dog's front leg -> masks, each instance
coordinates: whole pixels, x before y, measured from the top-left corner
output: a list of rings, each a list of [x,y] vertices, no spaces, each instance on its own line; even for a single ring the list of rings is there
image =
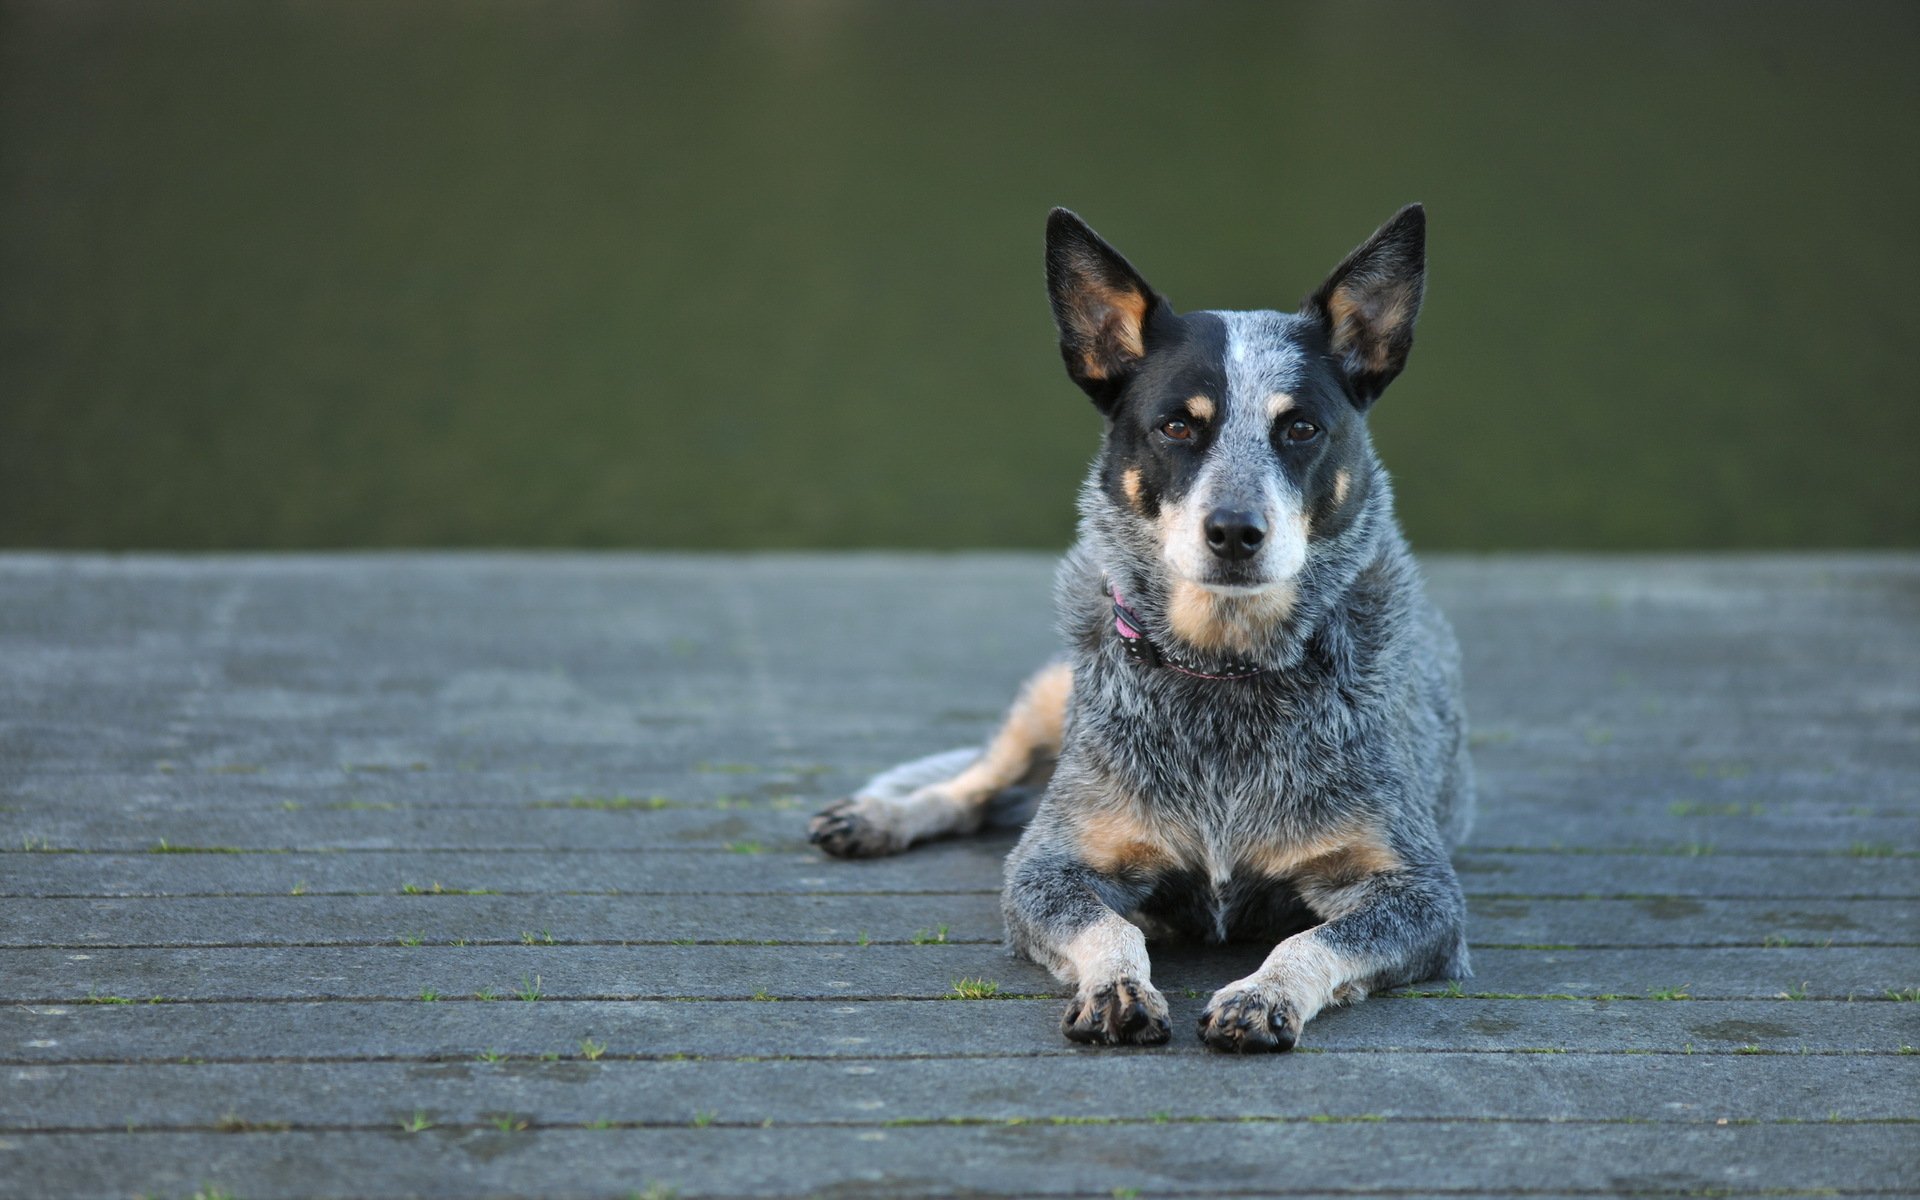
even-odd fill
[[[1199,1020],[1200,1037],[1213,1050],[1243,1053],[1289,1050],[1296,1044],[1303,1026],[1327,1005],[1363,1000],[1368,991],[1440,976],[1461,976],[1468,973],[1464,934],[1465,904],[1451,866],[1443,857],[1433,861],[1371,873],[1357,879],[1303,879],[1302,895],[1325,922],[1281,941],[1257,971],[1216,991]]]
[[[1047,967],[1062,981],[1077,988],[1061,1019],[1061,1032],[1072,1041],[1102,1045],[1166,1043],[1170,1036],[1166,1000],[1151,982],[1144,933],[1101,898],[1102,892],[1118,895],[1115,882],[1097,872],[1031,828],[1010,862],[1003,903],[1011,947]]]

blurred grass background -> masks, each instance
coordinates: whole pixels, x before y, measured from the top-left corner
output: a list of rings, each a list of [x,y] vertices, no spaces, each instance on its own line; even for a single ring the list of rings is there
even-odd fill
[[[1040,226],[1053,203],[1078,209],[1181,307],[1288,307],[1402,202],[1430,205],[1432,285],[1413,364],[1372,418],[1416,546],[1453,549],[1864,546],[1920,543],[1914,344],[1920,261],[1920,10],[1909,4],[1301,4],[204,2],[154,3],[0,2],[0,546],[137,548],[543,545],[673,547],[1058,547],[1071,536],[1073,491],[1099,436],[1096,414],[1060,372],[1041,284]]]

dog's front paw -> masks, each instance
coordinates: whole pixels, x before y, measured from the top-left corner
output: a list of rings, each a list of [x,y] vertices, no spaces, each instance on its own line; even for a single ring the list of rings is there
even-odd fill
[[[1216,992],[1198,1021],[1200,1038],[1213,1050],[1232,1053],[1255,1053],[1282,1052],[1292,1049],[1297,1042],[1303,1023],[1282,995],[1272,988],[1235,984]]]
[[[1168,1042],[1170,1034],[1165,998],[1152,985],[1129,977],[1121,978],[1090,986],[1084,982],[1062,1015],[1061,1030],[1068,1039],[1081,1043],[1108,1045],[1132,1044],[1155,1045]]]
[[[887,826],[878,821],[870,810],[873,801],[856,797],[831,804],[813,817],[809,824],[809,840],[829,854],[849,858],[880,856],[897,852],[906,848]]]

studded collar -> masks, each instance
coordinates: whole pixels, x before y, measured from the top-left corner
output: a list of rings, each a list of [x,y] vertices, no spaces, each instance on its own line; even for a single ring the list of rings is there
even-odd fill
[[[1154,643],[1144,631],[1142,619],[1128,605],[1116,586],[1109,582],[1106,591],[1112,603],[1115,630],[1120,639],[1123,650],[1135,661],[1149,668],[1165,668],[1191,677],[1216,681],[1229,681],[1243,679],[1262,673],[1265,668],[1255,663],[1242,661],[1226,663],[1224,672],[1207,672],[1179,661]]]

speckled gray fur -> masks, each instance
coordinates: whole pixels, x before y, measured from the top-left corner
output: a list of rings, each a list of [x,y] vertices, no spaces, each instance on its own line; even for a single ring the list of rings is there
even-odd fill
[[[1463,905],[1447,854],[1468,832],[1474,803],[1456,644],[1447,622],[1425,595],[1416,565],[1394,520],[1387,476],[1378,464],[1361,514],[1336,539],[1311,543],[1292,617],[1278,626],[1264,652],[1255,656],[1268,670],[1250,679],[1220,682],[1143,669],[1122,653],[1104,591],[1107,579],[1119,584],[1151,632],[1163,628],[1167,583],[1140,529],[1091,482],[1083,490],[1080,538],[1061,563],[1055,586],[1061,633],[1071,648],[1074,683],[1060,760],[1050,787],[1008,864],[1005,906],[1010,947],[1049,966],[1049,948],[1103,904],[1126,914],[1140,898],[1124,881],[1092,877],[1074,863],[1060,824],[1068,808],[1112,804],[1117,789],[1149,800],[1158,815],[1197,836],[1229,870],[1237,848],[1268,842],[1304,842],[1342,824],[1380,822],[1414,878],[1401,892],[1410,911],[1327,930],[1329,936],[1403,941],[1407,954],[1375,987],[1468,972]],[[1224,886],[1209,881],[1213,935],[1224,940],[1238,902],[1249,900],[1228,875]]]
[[[1200,1021],[1201,1038],[1220,1051],[1286,1050],[1321,1009],[1424,978],[1468,975],[1464,901],[1448,855],[1469,828],[1474,798],[1455,637],[1427,595],[1394,515],[1391,487],[1367,436],[1366,412],[1404,365],[1424,288],[1424,210],[1410,205],[1339,265],[1298,312],[1176,312],[1100,237],[1063,209],[1048,222],[1049,282],[1066,368],[1107,420],[1099,453],[1080,493],[1080,535],[1056,574],[1056,602],[1071,673],[1070,693],[1037,676],[983,756],[909,763],[814,818],[814,840],[838,855],[883,853],[978,826],[986,795],[1028,764],[1016,748],[1058,757],[1037,811],[1007,863],[1003,908],[1009,946],[1078,988],[1061,1024],[1068,1038],[1102,1044],[1165,1041],[1167,1004],[1151,984],[1145,934],[1182,939],[1278,943],[1259,970],[1216,991]],[[1056,697],[1057,739],[1036,733],[1045,696]],[[1115,633],[1116,594],[1146,641]]]

